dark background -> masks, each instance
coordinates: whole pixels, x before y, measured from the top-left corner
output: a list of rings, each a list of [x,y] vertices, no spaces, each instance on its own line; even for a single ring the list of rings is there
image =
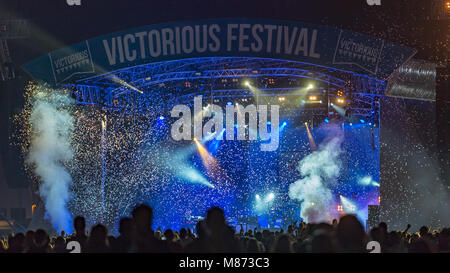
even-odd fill
[[[27,51],[14,58],[18,64],[64,45],[79,42],[103,34],[139,26],[165,22],[213,18],[230,17],[264,18],[290,20],[327,25],[357,31],[409,46],[418,50],[417,58],[436,59],[436,54],[443,56],[443,47],[439,50],[430,42],[434,35],[445,36],[443,32],[434,33],[433,29],[437,30],[432,20],[434,12],[432,3],[442,0],[381,0],[382,6],[369,6],[365,0],[346,0],[342,1],[330,0],[243,0],[174,0],[154,1],[132,0],[128,1],[118,0],[81,0],[81,6],[68,6],[65,0],[1,0],[0,5],[0,18],[5,19],[23,18],[31,20],[33,27],[29,42],[20,44],[26,47],[19,49]]]

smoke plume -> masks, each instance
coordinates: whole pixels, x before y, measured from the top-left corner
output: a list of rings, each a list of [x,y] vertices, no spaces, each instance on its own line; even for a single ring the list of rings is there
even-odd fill
[[[69,191],[69,187],[72,181],[71,176],[65,167],[64,164],[73,158],[73,152],[70,141],[74,125],[74,120],[69,109],[74,100],[66,92],[61,90],[56,90],[42,86],[38,86],[30,97],[31,109],[29,121],[32,129],[30,136],[30,146],[27,157],[27,163],[31,165],[35,174],[40,180],[39,194],[45,203],[47,217],[49,218],[54,228],[59,232],[63,230],[70,233],[72,225],[71,222],[71,216],[66,205],[70,196]]]
[[[301,217],[307,222],[318,222],[330,220],[329,209],[332,205],[333,199],[331,188],[339,174],[341,163],[339,157],[341,150],[342,137],[339,132],[331,138],[324,140],[317,150],[307,156],[300,161],[298,169],[303,178],[290,185],[289,192],[290,198],[302,202]]]

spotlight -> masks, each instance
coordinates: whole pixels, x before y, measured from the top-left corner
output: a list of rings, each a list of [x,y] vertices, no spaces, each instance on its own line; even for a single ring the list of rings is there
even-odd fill
[[[227,102],[227,105],[232,105],[232,102]]]
[[[360,119],[361,124],[362,123],[364,123],[366,122],[362,119]]]
[[[313,101],[316,100],[317,100],[317,96],[309,96],[309,100]]]
[[[266,198],[266,201],[270,201],[274,199],[275,197],[274,193],[269,193]]]
[[[283,126],[286,126],[287,124],[287,122],[283,122]]]
[[[165,119],[164,116],[160,116],[159,118],[160,120],[164,120]]]
[[[307,88],[309,90],[314,88],[314,85],[313,84],[309,84]]]
[[[327,123],[329,123],[328,117],[327,119],[326,117],[324,121]]]
[[[339,98],[335,101],[339,104],[342,104],[346,101],[344,99],[340,98]]]
[[[341,195],[340,196],[340,200],[344,211],[347,212],[355,212],[357,208],[355,204],[350,200],[346,198]]]
[[[244,84],[245,85],[249,87],[250,87],[250,85],[249,81],[245,81]]]
[[[305,100],[301,100],[304,105],[306,102]]]
[[[260,200],[260,195],[258,194],[256,194],[255,197],[257,200]]]
[[[281,103],[281,101],[285,101],[285,97],[279,97],[278,99]]]
[[[267,125],[271,125],[271,122],[269,121],[268,120]]]

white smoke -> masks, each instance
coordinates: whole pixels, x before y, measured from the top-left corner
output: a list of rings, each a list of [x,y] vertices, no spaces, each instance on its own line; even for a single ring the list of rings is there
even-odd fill
[[[72,227],[71,220],[71,216],[66,206],[69,199],[69,187],[72,181],[71,176],[64,166],[64,164],[73,158],[73,152],[70,141],[72,132],[74,127],[74,120],[68,108],[73,103],[73,99],[63,91],[38,86],[30,99],[32,107],[30,115],[30,123],[32,128],[29,151],[27,157],[27,163],[33,166],[34,172],[41,182],[39,189],[39,193],[45,204],[47,217],[49,217],[53,227],[59,232],[63,230],[70,233]]]
[[[315,223],[330,220],[330,216],[329,211],[333,201],[332,192],[330,188],[336,181],[335,180],[339,175],[341,164],[339,157],[341,150],[342,136],[337,130],[333,130],[335,134],[331,139],[326,139],[319,147],[319,149],[302,159],[299,163],[298,169],[303,178],[290,185],[289,190],[289,194],[290,198],[302,202],[301,216],[306,222]]]
[[[366,175],[358,180],[358,184],[362,185],[363,186],[373,186],[378,187],[380,186],[378,182],[375,181],[370,175]]]

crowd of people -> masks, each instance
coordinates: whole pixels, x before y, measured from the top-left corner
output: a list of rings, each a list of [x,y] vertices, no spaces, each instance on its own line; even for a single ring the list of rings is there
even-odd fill
[[[12,235],[0,242],[0,253],[66,253],[73,250],[67,250],[68,243],[72,241],[78,241],[81,253],[138,253],[142,252],[183,253],[334,253],[362,253],[367,252],[367,242],[376,241],[380,244],[382,253],[432,253],[443,252],[450,253],[450,228],[432,231],[424,225],[418,233],[409,233],[410,224],[404,231],[388,231],[388,226],[383,222],[366,233],[363,226],[354,215],[343,215],[339,220],[335,220],[331,223],[312,224],[303,222],[295,222],[288,226],[286,230],[280,229],[276,231],[251,229],[246,231],[241,227],[238,232],[226,224],[223,210],[217,207],[212,208],[208,211],[205,219],[200,221],[196,225],[195,232],[183,228],[179,231],[167,230],[152,230],[152,209],[145,205],[140,205],[133,210],[131,218],[121,218],[119,226],[119,237],[110,236],[106,227],[100,224],[93,226],[87,236],[85,219],[79,216],[74,219],[74,234],[68,235],[62,232],[60,236],[51,237],[42,229]]]

